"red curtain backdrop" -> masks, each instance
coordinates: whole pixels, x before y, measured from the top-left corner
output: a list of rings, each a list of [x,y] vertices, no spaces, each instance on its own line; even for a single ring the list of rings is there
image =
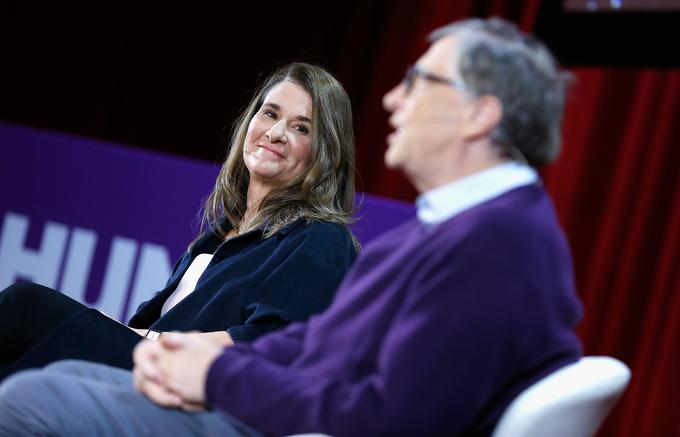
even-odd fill
[[[680,435],[680,421],[676,418],[680,397],[680,283],[677,271],[680,254],[680,74],[677,70],[583,68],[571,68],[576,77],[565,118],[563,151],[558,161],[543,171],[544,180],[555,201],[560,217],[571,242],[579,291],[585,306],[585,317],[578,329],[587,355],[611,355],[625,362],[633,370],[631,384],[599,434],[603,436],[643,435],[648,436]],[[426,35],[434,28],[460,18],[493,15],[502,16],[517,22],[523,29],[530,30],[537,13],[539,1],[430,1],[396,2],[392,8],[383,33],[377,35],[376,56],[369,74],[357,73],[349,62],[337,72],[349,87],[363,87],[363,98],[356,110],[360,172],[365,191],[411,201],[416,193],[400,174],[385,171],[382,161],[388,129],[381,103],[382,94],[399,82],[406,69],[427,48]],[[347,41],[347,59],[360,50],[361,37]]]
[[[633,376],[630,386],[601,435],[680,435],[680,422],[677,418],[677,407],[680,403],[680,283],[677,271],[680,257],[680,149],[680,71],[671,70],[575,68],[577,79],[567,111],[564,133],[564,151],[559,161],[546,171],[545,180],[555,199],[560,217],[571,240],[579,289],[586,309],[586,315],[579,329],[587,353],[612,355],[626,362],[632,369]]]

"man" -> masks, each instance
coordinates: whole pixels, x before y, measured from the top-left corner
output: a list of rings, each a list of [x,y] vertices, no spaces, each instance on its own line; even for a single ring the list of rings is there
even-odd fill
[[[518,393],[545,375],[580,358],[580,344],[573,331],[582,311],[574,290],[569,251],[551,204],[532,167],[553,159],[558,149],[566,80],[543,45],[500,19],[462,21],[433,32],[433,44],[408,72],[405,80],[386,95],[383,102],[395,131],[389,136],[386,165],[403,171],[418,190],[418,218],[385,234],[367,247],[345,279],[332,306],[323,314],[247,345],[239,345],[222,350],[207,342],[165,333],[158,342],[145,341],[135,350],[134,392],[130,373],[80,362],[70,362],[15,376],[0,389],[0,433],[66,435],[186,435],[193,433],[232,435],[287,434],[316,431],[334,435],[489,435],[502,412]]]

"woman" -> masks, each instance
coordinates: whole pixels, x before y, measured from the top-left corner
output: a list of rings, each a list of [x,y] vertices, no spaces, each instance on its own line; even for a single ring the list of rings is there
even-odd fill
[[[203,336],[221,345],[250,340],[294,321],[303,320],[327,307],[338,284],[356,256],[358,244],[346,225],[351,221],[354,194],[354,143],[350,101],[342,86],[322,68],[302,63],[295,63],[278,70],[265,80],[235,124],[228,155],[203,210],[203,233],[177,262],[165,288],[139,307],[127,327],[51,289],[30,283],[15,284],[0,293],[0,380],[21,369],[42,366],[59,359],[80,358],[132,369],[131,349],[144,337],[156,338],[164,331],[201,331],[183,334]]]

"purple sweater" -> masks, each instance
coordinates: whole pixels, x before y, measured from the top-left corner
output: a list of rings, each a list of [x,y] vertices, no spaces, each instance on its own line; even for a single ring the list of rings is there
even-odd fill
[[[211,365],[206,384],[208,402],[264,432],[279,435],[314,431],[340,436],[488,434],[512,399],[523,389],[551,371],[579,359],[582,350],[573,329],[583,311],[574,289],[571,261],[567,243],[558,224],[551,201],[540,186],[524,186],[466,211],[427,231],[416,219],[386,233],[368,246],[343,281],[331,307],[325,313],[249,344],[229,348]]]

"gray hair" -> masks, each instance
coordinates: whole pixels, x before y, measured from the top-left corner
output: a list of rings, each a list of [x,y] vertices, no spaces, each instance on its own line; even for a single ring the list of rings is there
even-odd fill
[[[551,161],[559,154],[561,138],[561,127],[568,84],[571,78],[570,74],[561,70],[550,52],[543,43],[531,35],[522,33],[514,24],[498,18],[463,20],[438,29],[431,33],[429,38],[431,42],[449,36],[458,36],[460,53],[457,64],[459,72],[469,92],[476,96],[493,95],[502,103],[503,113],[500,123],[491,133],[491,140],[507,154],[515,159],[522,160],[535,167]]]

